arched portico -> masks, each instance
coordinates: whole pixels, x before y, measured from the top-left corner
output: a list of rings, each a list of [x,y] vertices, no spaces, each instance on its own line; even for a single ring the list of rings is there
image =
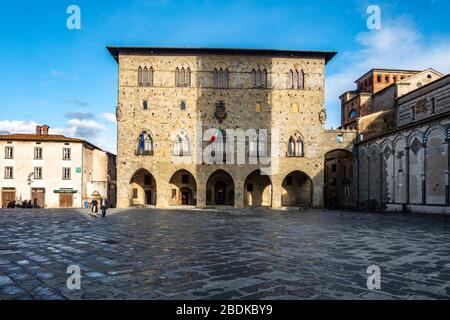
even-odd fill
[[[255,170],[247,176],[244,185],[244,205],[250,207],[272,207],[272,185],[271,181],[267,175],[262,175],[260,170]]]
[[[281,205],[284,207],[301,207],[308,208],[312,207],[313,197],[313,183],[311,178],[305,173],[301,171],[293,171],[286,176],[283,181],[282,186],[282,192]]]
[[[197,202],[197,184],[194,176],[187,170],[181,169],[174,173],[171,178],[169,182],[170,188],[169,201],[169,205],[173,206],[177,205],[188,206],[195,206]]]
[[[206,186],[206,205],[221,205],[234,206],[235,188],[233,179],[230,174],[223,170],[217,170],[209,177]]]
[[[131,206],[143,206],[156,205],[157,197],[157,188],[156,181],[154,177],[148,170],[144,169],[138,169],[132,177],[129,184],[129,193],[128,191],[129,202]]]

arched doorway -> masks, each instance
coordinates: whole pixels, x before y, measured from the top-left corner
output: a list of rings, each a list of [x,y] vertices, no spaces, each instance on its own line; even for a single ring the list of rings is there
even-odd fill
[[[209,177],[207,182],[206,189],[206,205],[223,205],[234,206],[234,182],[232,178],[226,171],[222,170],[218,170]]]
[[[313,185],[311,178],[308,175],[301,171],[294,171],[286,176],[282,184],[282,197],[281,202],[283,207],[299,207],[308,208],[312,207]]]
[[[244,195],[245,193],[244,201],[244,205],[250,207],[272,207],[272,185],[270,180],[267,175],[262,175],[260,170],[255,170],[247,176],[244,186]]]
[[[173,206],[184,205],[191,206],[195,206],[197,202],[197,186],[195,178],[189,171],[182,169],[174,173],[169,181],[170,189],[169,205]]]
[[[157,190],[156,181],[152,174],[148,170],[140,169],[133,176],[130,181],[129,192],[129,198],[131,206],[152,206],[156,205],[157,197]]]
[[[324,205],[326,208],[333,209],[349,208],[354,206],[355,199],[353,193],[353,155],[350,151],[341,149],[336,149],[325,154],[324,177]]]

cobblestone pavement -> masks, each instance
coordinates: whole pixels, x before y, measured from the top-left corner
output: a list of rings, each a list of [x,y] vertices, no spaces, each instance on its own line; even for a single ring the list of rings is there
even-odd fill
[[[261,209],[233,210],[226,212],[191,210],[110,210],[106,219],[91,219],[84,210],[0,210],[0,299],[7,299],[396,299],[446,299],[450,298],[450,226],[446,229],[444,217],[433,216],[374,214],[319,210],[300,212],[280,212]],[[69,290],[66,285],[68,265],[80,265],[82,276],[80,290]],[[381,268],[381,290],[371,291],[367,289],[367,267],[374,264]]]

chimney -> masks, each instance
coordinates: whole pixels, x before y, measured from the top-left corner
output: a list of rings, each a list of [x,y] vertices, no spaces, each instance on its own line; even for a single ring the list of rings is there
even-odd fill
[[[36,134],[39,135],[48,135],[49,130],[49,126],[47,125],[41,125],[43,126],[37,125],[36,128]]]
[[[48,125],[45,125],[41,126],[41,134],[44,135],[48,135],[49,133],[49,127]]]

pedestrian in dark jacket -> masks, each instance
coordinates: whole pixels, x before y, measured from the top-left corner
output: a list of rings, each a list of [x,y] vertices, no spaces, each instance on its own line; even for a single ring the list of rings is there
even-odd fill
[[[103,218],[106,216],[107,206],[107,202],[105,198],[102,198],[101,201],[102,219]]]
[[[98,201],[95,199],[93,199],[91,203],[91,210],[92,214],[91,215],[92,217],[96,217],[98,215],[96,215],[98,211]]]

